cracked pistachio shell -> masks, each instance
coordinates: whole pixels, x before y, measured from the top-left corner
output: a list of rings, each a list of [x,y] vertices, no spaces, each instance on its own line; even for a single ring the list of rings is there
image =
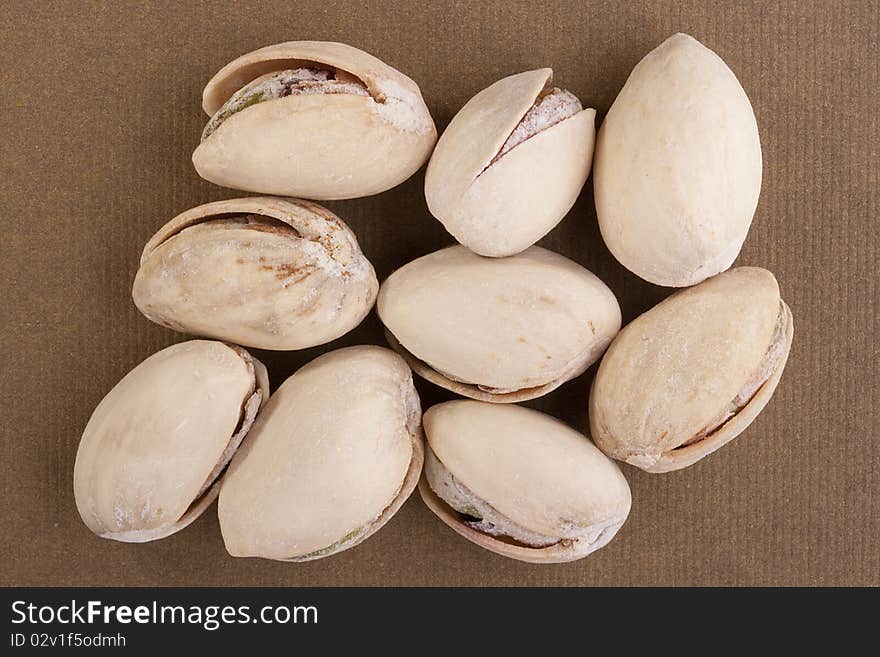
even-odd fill
[[[616,298],[600,279],[573,261],[536,245],[510,258],[484,258],[458,245],[419,258],[394,272],[381,286],[377,306],[391,346],[401,353],[416,373],[437,385],[467,397],[494,402],[514,402],[539,397],[585,371],[600,356],[620,328],[621,316]]]
[[[415,81],[371,55],[346,44],[314,41],[294,41],[265,47],[244,55],[225,66],[208,83],[203,92],[203,108],[209,116],[215,115],[232,95],[248,83],[269,73],[304,67],[339,72],[365,88],[366,94],[332,93],[293,94],[255,103],[230,116],[194,150],[192,160],[199,175],[215,184],[253,192],[318,199],[342,199],[373,195],[395,186],[413,175],[428,158],[436,140],[436,129]]]
[[[335,215],[319,205],[302,200],[265,197],[250,197],[210,203],[188,210],[165,225],[146,245],[131,293],[137,307],[150,320],[176,330],[203,335],[263,349],[290,350],[314,346],[334,340],[357,326],[372,308],[379,286],[372,266],[364,256],[352,231]]]
[[[240,347],[212,341],[194,340],[173,345],[154,354],[128,373],[100,402],[82,434],[74,469],[74,491],[77,508],[85,524],[98,536],[126,542],[145,542],[169,536],[193,522],[218,496],[220,475],[253,423],[260,406],[268,399],[269,387],[264,366]]]
[[[757,205],[762,177],[762,156],[757,124],[749,99],[735,76],[719,56],[689,36],[676,33],[638,63],[610,109],[599,131],[595,154],[594,191],[600,229],[606,245],[620,263],[635,274],[655,284],[676,287],[691,286],[730,267],[743,245]]]
[[[626,326],[608,349],[593,384],[589,404],[591,433],[595,442],[606,454],[651,472],[665,472],[686,467],[723,446],[747,428],[770,399],[780,379],[790,349],[794,323],[788,306],[782,301],[775,277],[765,269],[743,266],[726,272],[693,287],[676,293]]]
[[[575,202],[589,174],[595,136],[595,109],[584,109],[536,133],[494,160],[507,140],[541,93],[550,87],[553,69],[545,68],[509,76],[488,87],[469,100],[452,120],[439,140],[426,172],[425,193],[430,211],[460,243],[479,254],[487,256],[508,256],[522,251],[536,242],[560,222]]]
[[[335,350],[319,357],[297,371],[275,393],[230,466],[220,494],[218,512],[225,545],[231,556],[253,556],[286,561],[306,561],[328,556],[357,545],[385,524],[413,491],[421,471],[423,459],[420,403],[405,361],[390,350],[374,346],[359,346]]]
[[[427,443],[426,471],[418,487],[427,506],[447,525],[475,544],[504,556],[533,563],[556,563],[577,560],[606,545],[623,525],[631,507],[630,489],[620,469],[583,435],[548,414],[513,405],[500,406],[477,401],[457,400],[433,406],[423,416]]]

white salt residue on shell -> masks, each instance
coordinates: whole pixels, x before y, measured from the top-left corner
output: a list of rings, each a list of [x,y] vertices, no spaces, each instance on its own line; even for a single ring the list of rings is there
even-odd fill
[[[242,349],[217,342],[196,340],[173,345],[151,356],[131,371],[105,396],[92,415],[81,437],[74,468],[74,493],[77,507],[86,525],[99,536],[127,542],[142,542],[158,539],[178,531],[198,517],[217,495],[216,481],[235,448],[241,442],[269,389],[264,367]]]
[[[137,307],[151,320],[174,329],[215,337],[234,343],[270,349],[294,349],[321,344],[341,336],[356,326],[370,310],[379,285],[372,267],[361,251],[354,233],[329,210],[302,200],[252,197],[203,205],[181,214],[163,227],[147,244],[132,292]]]
[[[224,123],[198,145],[191,159],[200,176],[218,185],[259,193],[320,200],[356,198],[380,193],[408,179],[427,160],[436,141],[436,130],[415,81],[368,53],[340,43],[301,41],[273,45],[243,55],[220,70],[203,91],[203,109],[214,118],[232,95],[241,92],[240,111],[232,115],[224,111]],[[307,69],[295,74],[296,79],[268,95],[278,98],[264,98],[261,91],[242,91],[242,86],[270,73],[269,87],[280,86],[274,74],[294,75],[296,67]]]
[[[496,162],[510,150],[542,131],[553,126],[583,110],[580,100],[571,92],[555,88],[538,98],[513,131],[497,154],[488,165],[490,166]]]
[[[629,487],[619,468],[599,451],[583,434],[544,413],[514,405],[502,406],[467,400],[457,400],[432,406],[424,415],[427,450],[424,476],[419,489],[428,507],[448,526],[477,545],[507,557],[535,563],[565,562],[584,557],[608,543],[625,521],[632,503]]]
[[[435,127],[429,115],[420,109],[425,105],[423,99],[394,80],[387,78],[376,78],[372,84],[378,90],[382,97],[376,106],[376,110],[383,120],[396,128],[405,132],[412,132],[420,134],[429,134]]]
[[[595,376],[589,403],[590,432],[599,447],[609,455],[651,472],[664,472],[684,468],[715,451],[744,431],[767,404],[781,377],[793,337],[793,322],[790,310],[781,299],[778,284],[771,273],[758,267],[737,267],[673,295],[631,322],[612,343]]]
[[[574,205],[590,171],[595,133],[595,110],[585,108],[573,93],[551,86],[552,69],[544,68],[512,75],[497,81],[472,97],[455,115],[437,143],[425,174],[425,195],[429,210],[460,243],[477,254],[496,258],[515,255],[536,242],[558,224]]]
[[[292,95],[331,94],[344,93],[363,96],[370,96],[370,92],[362,82],[353,76],[343,73],[341,79],[332,70],[309,68],[300,68],[269,73],[255,79],[237,90],[212,117],[205,127],[201,139],[204,140],[212,134],[226,118],[252,105]]]
[[[560,542],[560,537],[547,536],[523,527],[501,514],[488,503],[477,496],[456,478],[439,460],[429,447],[425,456],[425,475],[430,487],[437,495],[458,512],[466,516],[471,516],[475,520],[465,520],[465,524],[477,531],[497,537],[509,537],[517,541],[533,547],[545,547]]]

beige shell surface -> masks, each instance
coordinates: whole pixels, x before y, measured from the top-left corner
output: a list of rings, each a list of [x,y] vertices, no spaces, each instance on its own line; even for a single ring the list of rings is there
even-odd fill
[[[222,533],[227,550],[234,556],[255,556],[279,560],[307,560],[328,556],[359,543],[384,525],[414,489],[422,466],[421,410],[409,369],[398,355],[387,349],[370,345],[335,350],[319,357],[296,372],[275,393],[230,466],[222,486],[218,508]]]
[[[514,405],[502,406],[467,400],[458,400],[434,406],[425,413],[424,424],[428,448],[454,477],[499,514],[520,526],[542,535],[559,538],[557,542],[542,548],[531,547],[475,530],[463,522],[461,516],[441,499],[424,477],[419,487],[424,501],[446,523],[466,538],[494,552],[520,560],[541,563],[569,561],[583,557],[609,542],[627,518],[631,504],[630,489],[620,469],[583,435],[549,415]]]
[[[377,304],[378,314],[391,335],[391,344],[405,356],[415,371],[436,384],[469,397],[500,403],[536,398],[586,370],[599,357],[621,326],[620,309],[612,292],[597,277],[573,261],[540,247],[532,247],[517,255],[501,259],[481,257],[460,246],[453,246],[412,261],[392,274],[381,286]]]
[[[653,473],[684,468],[722,446],[742,432],[768,402],[780,378],[792,343],[793,322],[789,308],[781,301],[777,282],[771,273],[761,268],[743,267],[730,270],[689,289],[678,292],[626,326],[610,346],[598,370],[590,396],[590,427],[594,441],[605,453]],[[705,437],[686,445],[711,424],[760,370],[777,333],[783,340],[774,368],[746,405]]]
[[[371,93],[367,96],[340,94],[294,95],[258,103],[229,117],[195,149],[192,160],[200,176],[219,185],[253,192],[320,199],[344,199],[377,194],[406,180],[427,160],[436,141],[436,127],[414,81],[366,52],[340,43],[302,41],[273,45],[241,56],[220,70],[204,89],[203,106],[208,115],[215,114],[237,89],[266,73],[300,67],[321,67],[341,70],[359,79]]]
[[[655,284],[678,287],[690,286],[730,267],[743,245],[757,205],[762,178],[762,155],[757,125],[750,101],[736,77],[719,56],[688,35],[676,33],[638,63],[610,109],[598,134],[593,175],[596,207],[602,236],[613,255],[630,271]]]
[[[146,245],[131,293],[136,305],[147,318],[169,328],[266,349],[300,349],[325,343],[340,337],[359,324],[372,308],[379,286],[372,266],[364,256],[352,231],[329,210],[308,201],[267,197],[252,197],[209,203],[184,212],[164,226]],[[259,221],[241,220],[254,215]]]
[[[540,239],[562,219],[575,202],[589,174],[595,137],[595,110],[586,109],[535,134],[490,164],[514,129],[552,78],[552,69],[540,69],[510,76],[495,83],[471,98],[453,119],[440,138],[427,168],[425,183],[426,199],[431,212],[461,244],[482,255],[505,256],[520,252]]]
[[[84,430],[77,453],[74,471],[74,490],[77,507],[86,526],[102,537],[129,542],[144,542],[168,536],[194,521],[218,494],[217,479],[253,422],[258,410],[268,397],[269,389],[264,366],[242,349],[214,341],[195,340],[174,345],[154,354],[128,373],[100,402]]]

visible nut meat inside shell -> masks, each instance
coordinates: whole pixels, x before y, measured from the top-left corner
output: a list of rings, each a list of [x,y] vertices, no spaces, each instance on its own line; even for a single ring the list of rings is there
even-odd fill
[[[492,160],[487,167],[492,166],[512,149],[530,138],[562,121],[571,117],[584,110],[580,101],[572,92],[554,87],[548,91],[542,92],[515,128],[497,154]]]
[[[618,467],[581,434],[546,414],[513,405],[501,406],[472,401],[458,400],[437,405],[425,412],[424,423],[427,442],[424,476],[419,486],[423,500],[447,525],[472,542],[504,556],[536,563],[566,562],[581,558],[610,542],[626,519],[632,502],[629,487]]]
[[[299,349],[322,344],[338,338],[357,326],[372,308],[379,286],[372,265],[363,255],[351,230],[336,216],[317,204],[295,199],[252,197],[206,204],[183,213],[164,226],[146,245],[132,291],[134,302],[147,318],[170,328],[265,349]]]
[[[503,259],[483,258],[458,245],[421,257],[393,273],[380,287],[377,307],[392,347],[401,353],[416,373],[436,384],[468,397],[495,402],[512,402],[539,397],[585,371],[600,356],[620,327],[620,310],[614,295],[598,278],[569,259],[535,246],[518,255]]]
[[[738,267],[672,296],[625,327],[610,346],[598,370],[590,396],[590,426],[595,443],[609,455],[651,472],[663,472],[686,467],[723,446],[746,428],[769,401],[781,377],[793,336],[793,322],[790,310],[780,297],[777,282],[771,273],[760,268]]]
[[[192,160],[200,176],[216,184],[254,192],[319,199],[344,199],[376,194],[397,185],[412,175],[428,158],[436,140],[436,128],[416,84],[411,79],[371,55],[341,43],[300,41],[274,45],[243,55],[219,71],[204,89],[203,106],[210,118]]]
[[[439,140],[426,172],[425,193],[430,211],[459,242],[478,254],[496,257],[512,255],[525,250],[553,228],[571,208],[589,174],[593,151],[595,110],[584,108],[574,93],[551,86],[552,69],[539,69],[504,78],[474,96],[453,119]]]
[[[360,81],[340,71],[333,71],[304,68],[270,73],[254,80],[235,92],[213,116],[204,129],[202,136],[202,142],[206,139],[230,116],[258,103],[293,95],[345,93],[369,97],[369,91]]]
[[[385,524],[396,512],[415,487],[422,467],[423,457],[420,404],[408,367],[398,355],[381,347],[359,345],[326,353],[297,371],[275,393],[242,449],[236,454],[223,483],[218,509],[226,549],[234,556],[253,556],[286,561],[305,561],[328,556],[357,545]]]
[[[637,64],[611,107],[599,131],[595,155],[594,188],[597,214],[602,236],[609,250],[622,265],[644,279],[659,285],[682,287],[693,285],[730,267],[744,244],[758,201],[762,175],[762,154],[757,124],[749,99],[732,71],[715,53],[685,34],[671,36]]]
[[[195,520],[217,496],[219,478],[254,421],[260,407],[268,398],[269,390],[265,367],[241,348],[217,342],[196,340],[173,345],[151,356],[126,375],[101,401],[85,428],[78,448],[74,472],[74,490],[77,507],[87,527],[102,537],[128,542],[143,542],[170,536]]]

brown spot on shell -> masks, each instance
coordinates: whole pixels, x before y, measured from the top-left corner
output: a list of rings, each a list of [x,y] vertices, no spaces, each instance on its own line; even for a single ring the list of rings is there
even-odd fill
[[[274,266],[266,265],[260,267],[265,270],[274,270],[276,278],[284,282],[284,287],[300,282],[315,272],[315,267],[312,263],[301,265],[296,265],[289,263],[281,263]]]

